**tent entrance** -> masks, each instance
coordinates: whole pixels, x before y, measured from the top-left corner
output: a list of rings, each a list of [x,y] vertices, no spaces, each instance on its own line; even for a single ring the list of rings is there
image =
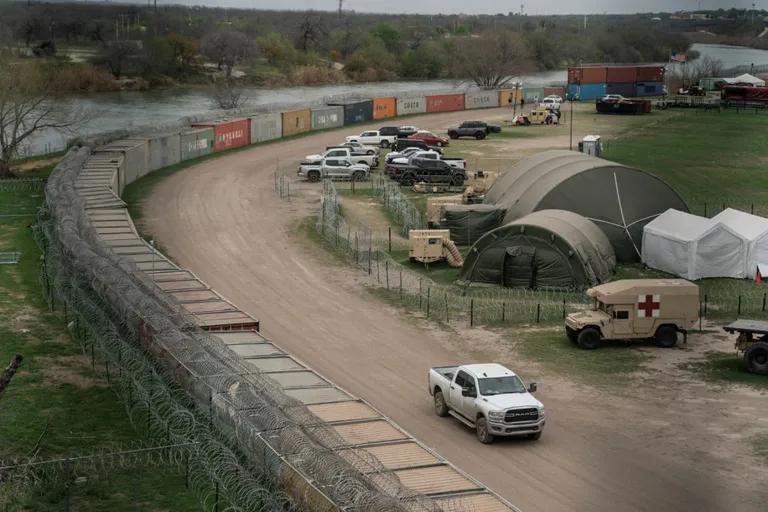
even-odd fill
[[[505,287],[530,288],[532,289],[536,287],[536,276],[537,272],[536,257],[536,249],[529,246],[513,246],[507,247],[503,263],[502,284]]]

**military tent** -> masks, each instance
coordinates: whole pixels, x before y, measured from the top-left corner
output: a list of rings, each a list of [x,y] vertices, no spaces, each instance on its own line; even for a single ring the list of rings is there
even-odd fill
[[[507,212],[504,221],[510,222],[538,210],[555,208],[575,212],[596,223],[608,237],[619,261],[636,261],[640,259],[643,225],[670,208],[687,211],[687,206],[679,195],[659,178],[649,173],[606,160],[567,150],[553,150],[544,152],[518,162],[513,168],[497,179],[486,194],[484,202],[505,208]]]
[[[469,204],[467,205],[446,205],[441,208],[440,228],[450,230],[450,238],[456,244],[462,246],[468,246],[473,244],[482,236],[489,231],[499,226],[503,219],[505,211],[493,205],[481,204]]]
[[[461,272],[461,279],[467,282],[491,283],[511,287],[565,289],[577,289],[601,283],[609,279],[616,264],[614,251],[606,235],[592,222],[580,215],[565,210],[541,210],[517,219],[487,233],[474,244],[467,256]]]
[[[727,208],[712,218],[713,221],[720,222],[734,231],[746,240],[747,244],[747,251],[745,273],[745,277],[750,278],[755,278],[758,264],[768,264],[768,219],[738,210]]]
[[[671,209],[669,209],[645,226],[642,247],[643,262],[650,267],[691,280],[719,277],[744,278],[747,258],[747,243],[745,238],[722,222]]]

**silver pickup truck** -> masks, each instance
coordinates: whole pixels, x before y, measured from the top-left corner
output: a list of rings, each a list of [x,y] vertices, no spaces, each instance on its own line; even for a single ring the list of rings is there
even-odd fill
[[[492,443],[496,436],[524,436],[536,440],[540,438],[545,424],[545,408],[532,394],[536,391],[536,383],[531,383],[527,389],[521,380],[514,372],[499,364],[492,363],[430,368],[429,374],[429,392],[433,399],[436,414],[441,417],[451,415],[466,425],[476,430],[477,439],[484,444]]]

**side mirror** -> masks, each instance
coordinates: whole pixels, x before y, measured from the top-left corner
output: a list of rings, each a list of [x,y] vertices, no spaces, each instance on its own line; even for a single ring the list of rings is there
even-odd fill
[[[529,384],[528,392],[531,393],[535,393],[537,390],[537,384],[534,382]]]
[[[465,397],[476,397],[476,393],[472,392],[474,391],[467,387],[463,387],[465,388],[462,388],[462,396]]]

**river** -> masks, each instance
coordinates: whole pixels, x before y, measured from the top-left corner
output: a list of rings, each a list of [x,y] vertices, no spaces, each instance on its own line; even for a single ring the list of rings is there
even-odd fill
[[[112,93],[102,93],[74,97],[70,100],[77,108],[93,112],[94,117],[80,134],[93,133],[140,126],[159,126],[174,122],[182,117],[206,114],[214,108],[203,88],[180,88],[165,90],[141,91],[127,91]],[[393,95],[422,94],[426,91],[446,91],[465,90],[473,88],[471,84],[447,80],[409,81],[268,89],[258,88],[247,88],[244,95],[249,98],[248,108],[262,108],[277,109],[280,105],[321,103],[333,97],[357,95],[371,97]],[[707,56],[721,60],[726,68],[742,65],[768,65],[768,51],[736,46],[701,44],[695,44],[690,48],[699,52],[702,57]],[[33,138],[24,149],[24,155],[48,153],[62,149],[72,134],[64,134],[53,131],[46,131]],[[525,84],[545,85],[565,82],[567,74],[565,70],[533,73],[519,78]]]

